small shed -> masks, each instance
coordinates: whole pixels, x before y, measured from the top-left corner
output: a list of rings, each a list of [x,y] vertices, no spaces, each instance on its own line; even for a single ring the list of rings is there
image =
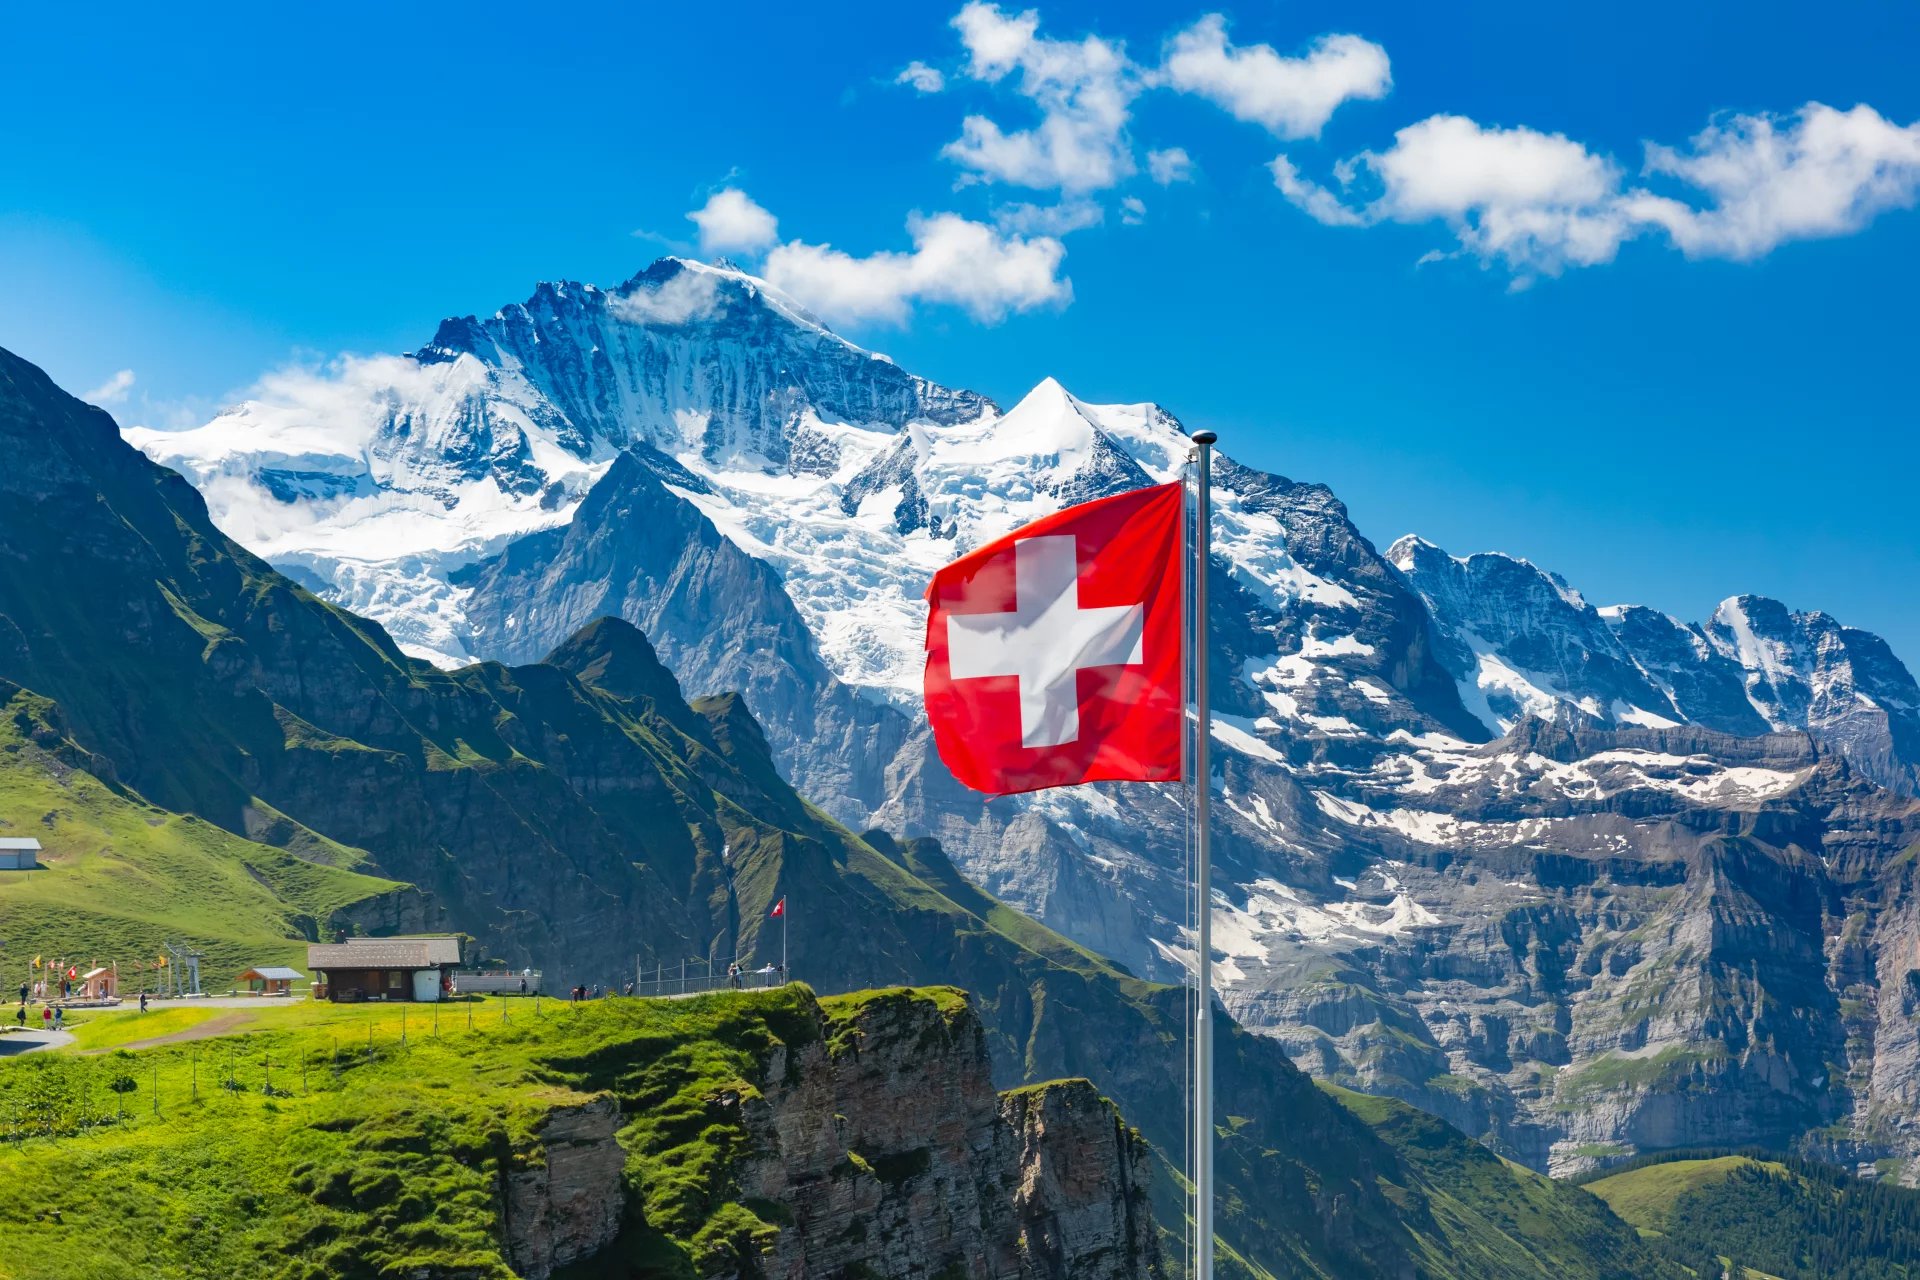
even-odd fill
[[[0,871],[39,869],[38,856],[42,846],[36,838],[0,838]]]
[[[338,1002],[372,1000],[435,1002],[441,1000],[452,987],[452,975],[461,961],[460,940],[454,936],[356,937],[342,943],[309,945],[309,968],[315,972],[314,997]]]
[[[76,998],[89,1001],[109,1000],[117,997],[117,972],[111,968],[95,967],[80,976],[75,994]]]
[[[240,975],[240,981],[247,983],[249,992],[269,996],[290,996],[292,983],[304,977],[298,970],[287,967],[253,967]]]

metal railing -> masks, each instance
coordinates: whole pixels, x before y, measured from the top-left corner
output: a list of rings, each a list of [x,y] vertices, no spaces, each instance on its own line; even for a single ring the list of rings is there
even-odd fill
[[[753,970],[743,969],[733,976],[723,969],[707,972],[689,972],[668,968],[656,969],[635,984],[631,994],[637,997],[659,998],[728,990],[754,990],[769,989],[783,985],[789,978],[778,966],[766,966]]]

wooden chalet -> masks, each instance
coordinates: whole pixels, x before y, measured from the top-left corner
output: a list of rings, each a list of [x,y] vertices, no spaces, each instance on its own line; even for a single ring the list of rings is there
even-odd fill
[[[451,977],[460,965],[460,939],[452,936],[405,936],[397,937],[356,937],[340,943],[310,944],[307,965],[314,974],[313,997],[338,1002],[371,1001],[441,1001],[451,992]]]
[[[289,967],[269,967],[251,968],[239,976],[240,981],[246,983],[249,993],[270,996],[290,996],[293,982],[301,980],[303,976],[299,971]]]

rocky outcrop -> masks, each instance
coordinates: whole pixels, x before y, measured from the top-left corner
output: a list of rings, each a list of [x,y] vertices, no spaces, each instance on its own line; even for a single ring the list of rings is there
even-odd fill
[[[538,1145],[506,1178],[503,1213],[508,1258],[525,1280],[545,1280],[555,1269],[595,1254],[619,1234],[624,1194],[622,1178],[626,1155],[615,1139],[620,1120],[619,1106],[613,1097],[602,1097],[552,1110],[534,1134]]]
[[[1145,1196],[1149,1167],[1147,1147],[1088,1081],[1075,1080],[1017,1090],[1001,1096],[1001,1133],[1018,1170],[1013,1205],[1022,1253],[1031,1273],[1052,1280],[1132,1276],[1152,1271],[1140,1263],[1152,1258],[1157,1243]]]
[[[737,1171],[744,1202],[771,1201],[791,1216],[758,1263],[768,1277],[857,1275],[915,1280],[1143,1280],[1163,1274],[1150,1203],[1148,1148],[1086,1080],[1055,1082],[996,1096],[984,1028],[956,994],[937,999],[904,990],[865,999],[853,1015],[829,1024],[827,1038],[796,1050],[775,1050],[759,1097],[746,1102],[744,1120],[755,1148]]]

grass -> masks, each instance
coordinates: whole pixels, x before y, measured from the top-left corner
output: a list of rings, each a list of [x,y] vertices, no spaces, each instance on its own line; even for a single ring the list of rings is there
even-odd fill
[[[1653,1055],[1634,1057],[1610,1052],[1577,1069],[1563,1072],[1557,1077],[1558,1091],[1556,1106],[1562,1110],[1576,1110],[1590,1097],[1625,1089],[1646,1089],[1680,1080],[1699,1067],[1723,1061],[1728,1053],[1723,1045],[1710,1044],[1698,1049],[1670,1044]]]
[[[1629,1223],[1649,1231],[1665,1232],[1668,1225],[1668,1216],[1675,1203],[1685,1194],[1720,1181],[1743,1169],[1762,1169],[1781,1174],[1787,1173],[1784,1165],[1743,1156],[1731,1155],[1717,1158],[1676,1161],[1651,1165],[1587,1183],[1586,1190],[1606,1201],[1616,1214]]]
[[[185,1031],[228,1009],[185,1009],[86,1018],[72,1052],[28,1055],[0,1068],[0,1223],[0,1276],[54,1280],[252,1276],[302,1280],[349,1274],[453,1274],[503,1280],[513,1273],[501,1251],[497,1198],[503,1175],[541,1161],[538,1125],[554,1106],[612,1093],[627,1118],[619,1138],[628,1153],[628,1183],[646,1217],[619,1247],[658,1260],[654,1274],[690,1274],[778,1227],[733,1197],[728,1171],[748,1136],[738,1117],[774,1047],[816,1041],[831,1017],[802,985],[766,992],[723,992],[680,1002],[605,1000],[591,1004],[489,1002],[460,1006],[434,1008],[297,1005],[244,1010],[244,1033],[128,1053],[110,1046],[149,1034]]]
[[[4,953],[0,953],[0,992],[27,980],[32,957],[64,958],[82,968],[119,961],[124,991],[137,992],[143,969],[158,958],[163,940],[184,941],[204,951],[203,985],[222,990],[250,965],[305,965],[305,939],[346,907],[400,888],[396,883],[252,842],[197,818],[157,809],[81,770],[61,765],[24,732],[41,700],[19,693],[0,713],[0,835],[36,837],[43,845],[40,870],[0,873],[0,920],[4,920]],[[357,860],[352,850],[327,850],[342,865]]]
[[[834,1030],[847,1052],[862,1044],[861,1016],[901,1002],[930,1001],[948,1023],[965,1004],[957,991],[890,989],[817,1001],[803,985],[761,992],[722,992],[681,1001],[604,1000],[580,1005],[512,1000],[438,1006],[392,1007],[292,1003],[247,1010],[189,1009],[98,1015],[79,1023],[75,1047],[0,1063],[0,1278],[26,1280],[199,1280],[242,1275],[277,1280],[421,1274],[507,1280],[513,1273],[501,1245],[500,1191],[507,1174],[541,1162],[540,1123],[555,1107],[610,1094],[620,1103],[630,1213],[612,1257],[638,1274],[685,1278],[741,1265],[792,1216],[785,1206],[742,1200],[730,1172],[750,1140],[743,1118],[776,1046],[797,1049]],[[231,1035],[128,1052],[113,1045],[188,1029],[238,1011],[245,1021]]]
[[[1387,1193],[1406,1208],[1409,1229],[1423,1253],[1421,1274],[1466,1278],[1551,1275],[1566,1280],[1632,1275],[1647,1280],[1682,1276],[1646,1251],[1637,1234],[1586,1191],[1560,1183],[1503,1159],[1435,1118],[1398,1100],[1354,1093],[1324,1082],[1320,1087],[1360,1117],[1402,1157],[1403,1166]]]

